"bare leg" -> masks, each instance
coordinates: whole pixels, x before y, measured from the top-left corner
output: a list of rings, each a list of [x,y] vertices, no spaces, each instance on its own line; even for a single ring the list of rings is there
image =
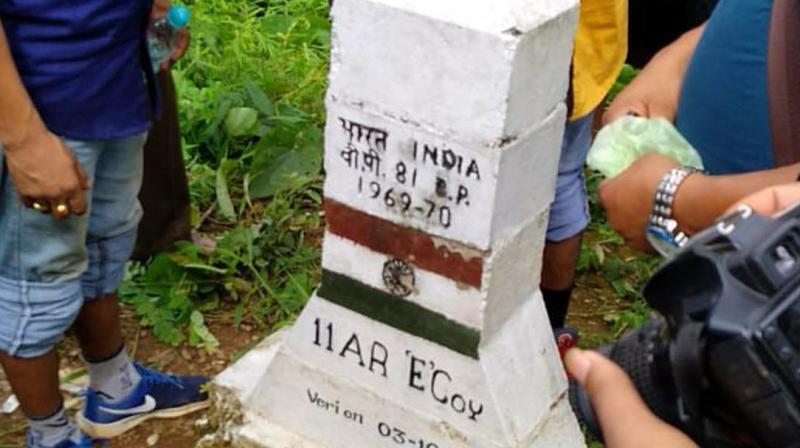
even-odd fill
[[[576,268],[581,246],[582,238],[582,234],[579,234],[566,240],[558,242],[547,241],[544,252],[541,285],[547,289],[561,290],[569,288],[573,286],[575,279]]]
[[[120,320],[120,309],[116,294],[111,294],[99,299],[85,302],[75,323],[75,331],[85,359],[90,362],[105,360],[119,352],[123,344]]]
[[[24,359],[10,356],[6,354],[0,353],[0,361],[5,371],[12,390],[19,400],[23,413],[30,418],[40,418],[49,416],[58,410],[62,403],[62,397],[59,388],[59,361],[54,349],[48,353],[40,357],[29,359]]]
[[[581,246],[582,233],[563,241],[555,242],[548,241],[545,246],[542,272],[541,287],[550,320],[554,327],[563,327],[575,278],[576,268]]]

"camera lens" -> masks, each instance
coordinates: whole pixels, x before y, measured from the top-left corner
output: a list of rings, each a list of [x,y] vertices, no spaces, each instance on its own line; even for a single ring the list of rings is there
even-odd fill
[[[661,319],[652,319],[637,329],[629,331],[614,345],[604,347],[598,350],[620,366],[629,376],[646,404],[657,416],[673,425],[679,424],[678,409],[678,397],[671,374],[669,355],[669,340],[665,338],[666,322]],[[570,402],[578,418],[596,438],[601,439],[602,434],[589,400],[585,393],[576,383],[572,383],[569,394]]]

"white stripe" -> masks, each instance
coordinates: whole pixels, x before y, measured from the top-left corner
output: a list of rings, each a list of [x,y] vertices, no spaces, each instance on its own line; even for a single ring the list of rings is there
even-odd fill
[[[481,291],[475,288],[460,284],[447,278],[415,267],[416,290],[406,299],[472,328],[480,329],[483,316],[483,297]],[[367,285],[383,291],[387,291],[382,275],[384,263],[391,258],[328,232],[325,236],[323,246],[323,267],[333,272],[345,275]]]

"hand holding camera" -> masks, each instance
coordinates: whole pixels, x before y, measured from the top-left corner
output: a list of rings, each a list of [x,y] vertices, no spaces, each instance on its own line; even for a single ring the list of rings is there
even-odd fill
[[[603,430],[604,441],[609,448],[688,448],[697,446],[691,439],[673,427],[656,417],[642,400],[628,376],[618,365],[596,352],[574,349],[566,355],[565,362],[569,370],[590,398],[595,407],[595,412]]]
[[[626,377],[596,354],[573,352],[567,356],[567,365],[584,388],[572,387],[571,399],[578,414],[594,433],[604,436],[610,447],[645,446],[693,446],[663,421],[678,428],[703,447],[787,447],[800,445],[800,276],[800,206],[788,207],[800,199],[800,187],[790,186],[767,190],[743,201],[753,207],[742,207],[699,235],[663,265],[643,291],[648,302],[661,316],[624,336],[617,344],[600,350],[623,369],[643,400],[638,402]],[[763,217],[781,209],[787,209],[775,218]],[[643,410],[642,401],[652,413]]]

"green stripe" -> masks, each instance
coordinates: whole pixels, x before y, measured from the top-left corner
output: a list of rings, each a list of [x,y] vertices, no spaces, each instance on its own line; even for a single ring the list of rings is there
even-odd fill
[[[438,344],[471,358],[478,359],[478,348],[480,340],[480,332],[414,303],[364,284],[340,274],[324,270],[318,296],[370,318],[402,331]]]

